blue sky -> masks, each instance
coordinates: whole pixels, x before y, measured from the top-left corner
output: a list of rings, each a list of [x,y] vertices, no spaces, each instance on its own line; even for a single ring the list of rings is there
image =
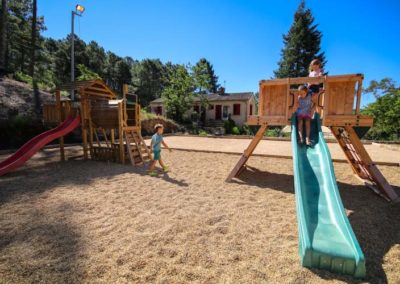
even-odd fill
[[[222,85],[226,80],[227,92],[257,91],[259,80],[270,78],[276,68],[282,46],[282,35],[287,32],[293,20],[293,15],[300,1],[296,0],[277,1],[264,0],[114,0],[38,0],[39,14],[44,16],[47,28],[45,35],[56,39],[64,38],[70,31],[70,15],[78,1],[86,7],[84,16],[76,21],[76,34],[86,41],[95,40],[105,48],[121,56],[130,56],[135,59],[155,58],[176,63],[195,63],[200,57],[206,57],[213,65]],[[365,1],[357,0],[348,1],[340,0],[334,1],[308,0],[305,5],[311,9],[323,35],[322,49],[326,54],[328,62],[326,69],[331,75],[340,74],[363,73],[365,77],[364,86],[372,79],[380,79],[388,75],[400,83],[400,0]],[[363,96],[363,105],[373,100],[372,96]]]

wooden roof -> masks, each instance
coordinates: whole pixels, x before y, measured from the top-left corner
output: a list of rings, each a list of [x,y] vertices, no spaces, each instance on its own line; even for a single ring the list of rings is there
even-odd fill
[[[117,97],[114,91],[110,88],[101,80],[88,80],[84,81],[80,81],[72,82],[64,84],[57,86],[56,91],[60,91],[83,90],[84,94],[87,95],[97,97],[104,97],[109,99],[113,99]]]

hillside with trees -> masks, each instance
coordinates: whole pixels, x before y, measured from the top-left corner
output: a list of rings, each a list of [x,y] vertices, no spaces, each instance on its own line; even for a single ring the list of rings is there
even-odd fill
[[[71,35],[67,35],[64,39],[45,38],[41,33],[46,30],[44,17],[37,15],[37,1],[27,0],[3,0],[1,8],[0,67],[1,77],[5,76],[31,85],[36,89],[51,90],[57,85],[70,81],[71,55]],[[218,85],[218,78],[215,74],[212,64],[203,57],[193,66],[176,64],[169,62],[164,63],[158,59],[149,59],[139,60],[129,57],[122,57],[111,51],[105,50],[97,41],[91,41],[87,43],[75,35],[75,68],[76,80],[84,80],[96,78],[101,78],[118,93],[122,93],[122,84],[128,84],[138,95],[142,106],[148,106],[149,102],[157,98],[161,97],[163,90],[171,84],[172,78],[177,78],[183,67],[192,79],[191,91],[196,92],[215,92]],[[36,106],[40,109],[40,93],[38,93]]]

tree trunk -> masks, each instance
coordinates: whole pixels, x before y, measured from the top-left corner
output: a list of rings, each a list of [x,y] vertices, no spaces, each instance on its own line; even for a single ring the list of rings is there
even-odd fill
[[[30,60],[30,76],[34,79],[35,61],[36,41],[37,33],[37,0],[33,0],[32,9],[32,14],[31,33],[31,41]]]
[[[32,7],[32,16],[31,35],[30,66],[30,76],[32,77],[33,85],[34,97],[35,107],[35,111],[40,114],[40,104],[41,106],[40,97],[40,93],[38,89],[35,73],[36,46],[37,30],[37,0],[33,0]]]
[[[7,0],[2,0],[1,8],[2,8],[0,24],[0,77],[3,77],[6,73],[6,60],[7,40],[7,33],[8,13]]]

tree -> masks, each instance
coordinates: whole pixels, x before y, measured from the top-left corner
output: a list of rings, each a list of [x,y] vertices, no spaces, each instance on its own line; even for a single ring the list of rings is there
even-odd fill
[[[40,111],[41,106],[40,99],[40,93],[38,89],[37,81],[35,75],[36,50],[37,48],[36,44],[37,34],[37,0],[33,0],[32,3],[31,35],[30,66],[30,76],[32,77],[33,87],[35,106],[35,111],[39,113]]]
[[[215,74],[213,67],[207,59],[201,58],[192,68],[192,75],[194,79],[196,90],[199,94],[206,93],[216,93],[219,86],[218,83],[218,78]]]
[[[77,69],[78,67],[79,73],[80,74],[77,79],[79,81],[89,80],[100,79],[102,78],[98,75],[98,74],[91,70],[89,68],[82,64],[78,64]]]
[[[176,69],[174,73],[172,74],[170,83],[162,92],[162,97],[164,100],[168,116],[177,121],[182,122],[183,120],[183,116],[192,106],[194,91],[194,82],[187,69],[184,65],[179,65]]]
[[[399,140],[400,136],[400,86],[395,84],[397,83],[389,78],[385,78],[378,82],[373,80],[364,92],[376,94],[380,93],[380,95],[376,95],[377,98],[375,102],[368,104],[361,112],[362,114],[371,115],[374,119],[374,125],[367,134],[365,138],[377,140]]]
[[[310,62],[314,59],[318,59],[322,62],[322,68],[326,63],[324,52],[320,52],[320,46],[322,35],[322,33],[317,29],[318,25],[314,23],[314,18],[310,9],[305,9],[305,1],[302,0],[297,10],[294,15],[294,21],[288,33],[283,36],[284,47],[281,51],[281,59],[278,63],[278,70],[274,71],[275,78],[298,77],[303,77],[308,76]]]
[[[161,97],[161,94],[165,86],[165,81],[168,76],[168,72],[162,62],[158,59],[145,59],[132,67],[132,84],[135,88],[141,104],[142,106],[146,106],[153,100]]]
[[[6,59],[7,39],[7,33],[8,13],[8,9],[7,0],[2,0],[1,9],[0,31],[0,77],[4,76],[6,73]]]

